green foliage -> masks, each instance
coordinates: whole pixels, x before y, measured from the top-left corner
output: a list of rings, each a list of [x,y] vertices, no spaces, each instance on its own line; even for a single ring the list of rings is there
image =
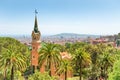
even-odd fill
[[[109,75],[108,80],[120,80],[120,60],[116,61],[114,65],[113,70]]]
[[[44,43],[44,44],[41,48],[39,52],[40,54],[39,59],[39,63],[40,67],[41,67],[43,63],[47,63],[47,67],[49,71],[50,69],[50,73],[49,73],[51,76],[51,67],[54,63],[54,67],[55,67],[59,66],[61,58],[60,53],[60,51],[57,45],[56,47],[56,44],[48,43]]]
[[[73,59],[75,60],[76,64],[77,67],[78,65],[79,72],[80,80],[82,79],[82,71],[84,67],[83,65],[88,65],[91,61],[90,55],[86,52],[84,48],[79,48],[75,50],[75,55],[74,53]]]
[[[79,77],[71,77],[73,78],[69,78],[66,80],[79,80]]]
[[[15,51],[16,49],[16,53],[18,50],[18,52],[23,54],[26,55],[26,52],[30,52],[28,51],[28,47],[23,44],[22,44],[17,40],[12,38],[6,37],[0,37],[0,46],[5,48],[8,49],[9,49],[10,46],[12,46]]]
[[[57,46],[56,47],[61,51],[59,52],[65,52],[66,50],[65,51],[65,46],[59,44],[53,44]]]
[[[54,78],[49,76],[48,73],[44,73],[44,74],[37,71],[34,73],[34,74],[29,76],[28,79],[29,80],[56,80]]]
[[[73,68],[72,70],[72,65],[70,60],[67,60],[65,59],[61,61],[61,64],[58,68],[57,74],[65,74],[65,80],[67,80],[67,75],[68,71],[71,72],[72,72]]]
[[[77,42],[75,43],[71,44],[73,43],[66,43],[65,46],[68,52],[72,54],[73,56],[75,54],[75,50],[79,48],[82,48],[88,44],[81,42]]]
[[[4,80],[4,76],[0,71],[0,79],[3,80]]]
[[[11,79],[15,78],[14,77],[14,71],[18,71],[23,72],[26,70],[27,66],[29,66],[30,63],[27,62],[30,60],[30,54],[28,48],[28,47],[23,44],[22,44],[18,41],[12,38],[6,37],[0,37],[0,71],[2,71],[2,73],[4,76],[4,78],[8,78],[8,76],[10,80],[10,77],[9,77],[11,74]]]
[[[16,71],[15,74],[15,80],[25,80],[24,77],[23,75],[22,77],[22,73],[20,71]]]
[[[120,80],[120,50],[117,50],[116,53],[116,60],[117,60],[114,65],[113,68],[112,72],[110,72],[108,76],[108,80]]]
[[[107,80],[107,79],[107,75],[109,77],[108,79],[111,80],[120,80],[120,72],[119,74],[120,68],[119,69],[120,63],[120,50],[118,50],[114,48],[110,45],[104,44],[99,44],[93,45],[81,42],[77,42],[75,43],[66,43],[63,47],[63,45],[48,43],[44,43],[40,44],[43,46],[40,49],[39,54],[40,52],[39,58],[39,62],[40,68],[43,63],[46,63],[46,69],[47,67],[50,72],[51,66],[51,65],[58,69],[58,73],[60,74],[64,73],[65,74],[69,69],[70,71],[72,67],[73,69],[73,74],[79,76],[77,75],[81,75],[84,79],[88,79],[88,75],[91,80],[95,80],[98,76],[105,75],[101,77],[103,77]],[[11,76],[9,75],[13,72],[15,73],[14,78],[15,79],[19,78],[21,80],[24,78],[20,75],[23,74],[27,67],[27,71],[31,70],[28,68],[30,64],[30,53],[28,47],[16,40],[12,38],[4,37],[0,37],[0,79],[5,78],[9,80]],[[36,73],[30,76],[29,75],[29,80],[56,80],[51,77],[47,73],[43,74],[42,74],[38,72],[34,72]],[[71,57],[71,62],[67,60],[61,60],[61,57],[60,52],[63,52],[66,51],[71,54],[72,58]],[[69,79],[72,80],[74,80],[74,78]],[[119,58],[119,61],[115,61],[118,60]],[[114,68],[113,66],[114,63]],[[17,70],[17,74],[16,72]]]
[[[101,67],[101,75],[105,77],[106,79],[107,77],[108,69],[113,66],[114,61],[115,63],[115,58],[113,53],[111,53],[111,52],[108,48],[106,51],[105,50],[101,56],[100,54],[100,59],[101,57],[100,62],[101,63],[99,63]],[[112,57],[111,58],[111,56],[112,56]]]

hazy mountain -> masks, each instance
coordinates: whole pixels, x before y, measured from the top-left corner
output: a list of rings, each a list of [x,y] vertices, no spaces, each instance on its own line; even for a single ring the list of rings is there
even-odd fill
[[[101,36],[99,35],[95,35],[87,34],[83,34],[69,33],[60,33],[62,34],[50,35],[43,35],[40,37],[44,38],[48,37],[46,38],[89,38],[87,37],[93,38],[97,38]],[[4,36],[11,37],[19,39],[24,38],[31,38],[31,35],[0,35],[0,36]]]
[[[97,38],[101,36],[99,35],[94,35],[86,34],[82,34],[70,33],[63,33],[59,34],[53,35],[51,37],[66,38],[86,38],[90,37],[93,38]]]
[[[96,38],[100,37],[100,35],[96,35],[82,34],[68,33],[60,33],[62,34],[50,35],[42,35],[41,37],[41,41],[49,42],[53,42],[62,44],[66,42],[71,42],[80,41],[84,40],[84,39],[89,37],[92,38]],[[2,38],[2,36],[5,37],[11,37],[16,39],[23,43],[27,43],[27,44],[31,43],[32,37],[31,39],[31,35],[0,35]]]

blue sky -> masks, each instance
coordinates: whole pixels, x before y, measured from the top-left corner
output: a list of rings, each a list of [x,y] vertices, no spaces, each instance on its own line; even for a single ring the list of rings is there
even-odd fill
[[[120,0],[1,0],[0,3],[0,34],[31,34],[32,31],[34,26],[34,10],[37,9],[38,13],[38,21],[39,29],[43,35],[48,35],[62,33],[73,33],[86,34],[90,34],[105,35],[116,34],[120,32]]]

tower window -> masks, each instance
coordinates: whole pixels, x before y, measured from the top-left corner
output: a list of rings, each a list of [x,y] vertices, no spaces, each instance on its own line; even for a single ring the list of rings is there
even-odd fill
[[[35,49],[35,47],[32,48]]]
[[[35,58],[35,56],[32,57]]]

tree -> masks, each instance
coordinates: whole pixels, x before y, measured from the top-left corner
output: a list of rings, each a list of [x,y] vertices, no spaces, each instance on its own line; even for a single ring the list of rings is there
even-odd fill
[[[0,68],[1,66],[4,70],[5,77],[6,75],[6,71],[10,69],[11,75],[10,73],[11,77],[10,76],[11,80],[14,80],[14,70],[18,70],[23,71],[26,69],[27,65],[26,64],[26,60],[27,58],[21,54],[19,53],[15,53],[15,50],[13,50],[12,45],[10,49],[4,49],[4,51],[0,56]]]
[[[113,54],[106,52],[104,52],[102,56],[101,54],[100,64],[101,68],[101,75],[106,78],[104,79],[107,80],[107,73],[108,75],[107,70],[111,67],[112,67],[115,60],[115,58]]]
[[[49,43],[45,43],[41,48],[39,52],[39,56],[40,54],[39,59],[39,63],[41,67],[43,63],[46,63],[49,70],[49,74],[51,77],[51,69],[53,64],[55,68],[56,67],[59,65],[61,58],[60,51],[56,46],[55,44]]]
[[[77,42],[72,44],[71,43],[67,43],[65,44],[67,51],[73,55],[75,54],[75,50],[79,48],[82,48],[88,44],[81,42]]]
[[[75,55],[73,57],[74,60],[77,61],[77,62],[79,65],[80,72],[79,73],[80,78],[79,79],[81,80],[82,78],[82,63],[86,63],[84,62],[90,63],[91,61],[90,55],[86,52],[85,53],[85,49],[83,48],[79,48],[75,50]]]
[[[6,37],[0,37],[0,73],[2,70],[2,72],[4,76],[4,80],[9,77],[10,72],[13,73],[15,69],[16,70],[20,70],[18,71],[23,72],[26,67],[29,66],[28,62],[30,58],[30,54],[27,46],[12,38]],[[11,73],[11,76],[14,76],[14,74],[12,75]]]
[[[68,71],[72,71],[72,66],[70,60],[67,60],[65,59],[61,61],[61,65],[62,66],[58,67],[58,69],[57,73],[60,74],[65,74],[65,80],[67,80],[67,75]]]
[[[116,61],[113,67],[113,71],[109,74],[108,80],[120,80],[120,60]]]
[[[104,51],[106,47],[106,45],[102,44],[98,44],[96,45],[86,45],[85,47],[85,51],[89,53],[91,58],[91,63],[92,61],[91,65],[91,69],[90,78],[92,80],[96,80],[96,79],[99,75],[99,70],[100,72],[99,68],[100,69],[99,63],[100,59],[100,54],[101,56]]]
[[[113,64],[112,63],[113,67],[112,69],[109,73],[108,76],[108,80],[120,80],[120,50],[118,49],[116,50],[115,50],[113,54],[115,56],[110,56],[115,59],[113,60],[115,60]]]

